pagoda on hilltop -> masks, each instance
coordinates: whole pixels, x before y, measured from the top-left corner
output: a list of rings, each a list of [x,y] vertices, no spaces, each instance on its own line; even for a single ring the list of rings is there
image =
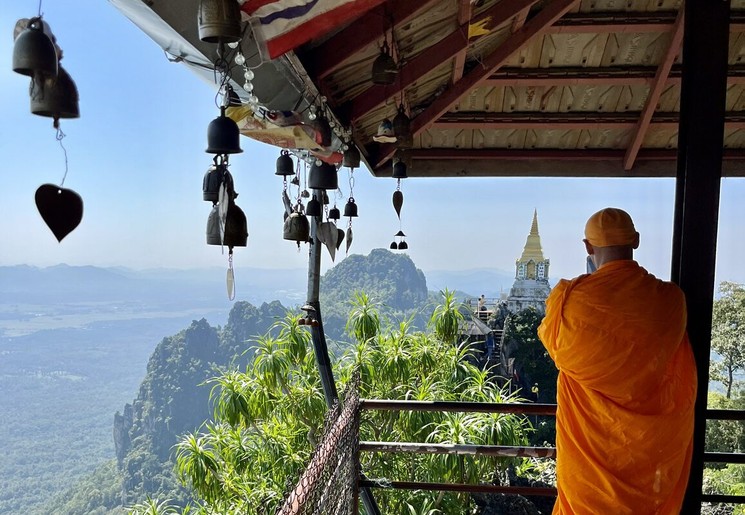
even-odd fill
[[[516,262],[516,274],[514,282],[507,300],[507,308],[512,314],[533,306],[539,313],[545,313],[545,302],[550,292],[550,286],[548,281],[549,273],[549,260],[544,257],[541,246],[538,228],[537,211],[534,210],[532,225],[521,257]]]

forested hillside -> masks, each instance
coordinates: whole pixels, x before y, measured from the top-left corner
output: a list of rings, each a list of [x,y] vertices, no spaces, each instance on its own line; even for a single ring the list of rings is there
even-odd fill
[[[171,500],[180,505],[188,501],[189,495],[180,485],[174,475],[173,447],[179,435],[198,429],[203,422],[212,416],[209,400],[210,386],[204,384],[206,380],[217,375],[219,370],[233,367],[243,370],[252,359],[256,337],[265,334],[274,323],[285,315],[287,309],[276,301],[258,308],[246,302],[236,302],[223,329],[212,327],[204,319],[193,322],[188,328],[162,340],[151,356],[136,398],[114,415],[114,437],[116,449],[116,463],[99,468],[95,474],[96,482],[89,477],[49,505],[45,512],[75,514],[104,513],[141,501],[148,495]],[[331,338],[342,339],[353,293],[363,290],[387,312],[396,318],[417,315],[428,302],[425,276],[408,257],[382,250],[372,250],[369,256],[352,255],[323,275],[321,286],[324,326]],[[343,345],[332,346],[332,350],[343,352]],[[92,482],[99,486],[91,490]],[[418,320],[423,326],[423,316]]]

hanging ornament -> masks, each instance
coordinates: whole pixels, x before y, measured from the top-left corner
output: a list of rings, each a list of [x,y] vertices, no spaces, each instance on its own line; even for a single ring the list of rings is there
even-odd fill
[[[200,40],[209,43],[218,43],[222,44],[242,41],[240,5],[234,0],[200,0],[198,8],[198,30]]]
[[[400,221],[401,215],[401,210],[403,203],[404,198],[403,197],[403,193],[398,188],[393,194],[392,201],[394,209]]]
[[[410,126],[411,122],[410,118],[406,115],[403,104],[399,104],[398,113],[394,118],[392,123],[397,145],[400,148],[410,148],[413,144],[413,138]]]
[[[308,219],[302,212],[299,206],[285,219],[283,230],[283,239],[297,242],[298,250],[300,247],[300,243],[308,242],[310,238],[310,225]]]
[[[350,218],[349,227],[347,228],[346,235],[346,254],[348,254],[351,245],[353,240],[353,234],[351,224],[351,220]]]
[[[52,38],[45,31],[45,25],[40,15],[29,20],[21,19],[16,23],[15,36],[12,59],[12,70],[20,74],[35,77],[43,81],[48,78],[53,79],[58,75],[59,57]]]
[[[336,190],[338,187],[338,176],[336,168],[331,164],[316,160],[311,167],[308,178],[308,185],[311,189],[324,190]]]
[[[332,261],[334,261],[337,248],[337,240],[339,236],[337,228],[333,222],[324,222],[319,225],[317,232],[317,236],[320,242],[324,244],[328,250]]]
[[[226,116],[226,106],[220,106],[220,116],[211,121],[208,127],[208,146],[205,152],[213,154],[229,154],[242,153],[243,151],[240,147],[240,133],[237,123],[230,118]]]
[[[60,242],[81,223],[83,214],[83,201],[79,194],[72,190],[63,187],[68,173],[68,161],[67,152],[63,142],[65,135],[59,127],[57,118],[55,119],[56,139],[62,150],[64,158],[64,174],[59,186],[52,184],[42,184],[35,193],[35,203],[42,218],[56,238]]]
[[[401,190],[401,180],[407,178],[407,168],[400,151],[394,156],[394,161],[392,177],[396,179],[397,185],[392,197],[392,203],[399,221],[399,231],[395,236],[401,240],[397,242],[394,240],[389,247],[394,250],[404,250],[409,248],[404,239],[405,235],[401,229],[401,212],[404,200],[403,192]]]
[[[380,53],[373,63],[371,77],[372,83],[380,85],[390,85],[394,83],[397,75],[398,69],[396,62],[391,56],[387,40],[384,40],[383,44],[380,48]]]
[[[83,200],[75,191],[52,184],[44,184],[37,189],[35,196],[35,203],[42,218],[56,238],[60,242],[81,223],[83,212]]]
[[[408,246],[404,239],[405,235],[402,230],[399,230],[393,237],[399,239],[398,243],[395,239],[390,245],[390,250],[404,250],[408,249]]]
[[[229,262],[227,271],[226,276],[226,284],[228,299],[232,302],[235,298],[235,281],[233,263],[233,253],[232,248],[229,251]]]

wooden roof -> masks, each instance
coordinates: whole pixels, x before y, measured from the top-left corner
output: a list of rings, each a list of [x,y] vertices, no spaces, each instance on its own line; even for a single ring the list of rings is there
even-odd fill
[[[243,52],[256,68],[255,92],[268,109],[303,110],[323,96],[336,119],[353,130],[353,137],[372,173],[389,177],[396,145],[373,142],[380,121],[394,118],[401,102],[412,121],[413,147],[404,154],[411,176],[675,176],[681,77],[681,51],[684,27],[680,0],[367,0],[373,8],[350,23],[271,62],[258,65],[258,51],[249,33],[242,43]],[[176,59],[211,80],[215,46],[198,40],[196,16],[199,0],[144,2],[140,0],[109,0]],[[723,169],[724,176],[745,176],[745,0],[732,0]],[[394,85],[382,86],[371,83],[371,69],[385,36],[400,68]],[[241,94],[242,70],[236,66],[232,73],[237,91]]]
[[[295,51],[296,61],[340,121],[353,129],[355,140],[374,174],[382,176],[390,175],[395,145],[373,142],[380,120],[394,118],[401,101],[412,120],[413,146],[408,154],[410,176],[523,175],[671,176],[675,174],[680,88],[683,19],[680,0],[425,0],[384,2],[337,32]],[[743,175],[745,150],[745,0],[732,0],[724,175]],[[394,85],[376,85],[371,82],[372,64],[386,33],[400,70]]]

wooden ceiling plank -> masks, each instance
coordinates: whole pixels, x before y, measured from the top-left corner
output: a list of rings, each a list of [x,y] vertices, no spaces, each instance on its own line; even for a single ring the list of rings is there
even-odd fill
[[[637,166],[631,171],[624,170],[622,166],[624,150],[610,150],[498,149],[469,150],[464,149],[422,149],[410,151],[413,162],[408,172],[410,177],[633,177],[675,177],[677,149],[645,149],[640,152]],[[722,175],[728,177],[745,177],[745,151],[737,149],[724,149]],[[390,167],[379,167],[373,171],[376,176],[390,176]]]
[[[510,56],[525,45],[534,37],[545,32],[550,26],[577,4],[580,0],[553,0],[531,19],[519,30],[513,34],[496,49],[482,60],[482,65],[473,69],[458,82],[450,87],[412,121],[411,128],[414,135],[418,134],[427,128],[446,112],[472,89],[478,86],[507,61]],[[376,163],[381,164],[389,159],[395,151],[395,147],[390,144],[382,147]]]
[[[372,43],[381,40],[383,33],[382,29],[387,19],[392,19],[396,26],[406,23],[423,11],[429,8],[440,0],[424,0],[420,1],[392,1],[369,12],[359,18],[344,29],[311,51],[303,59],[307,69],[311,71],[316,81],[325,77],[337,69],[356,53]]]
[[[462,48],[456,55],[453,61],[452,82],[455,83],[462,78],[467,54],[467,48]],[[472,5],[471,0],[458,0],[458,22],[459,26],[463,26],[469,22],[472,15]]]
[[[669,46],[666,53],[657,69],[656,75],[640,117],[633,137],[624,157],[623,164],[625,171],[633,168],[635,160],[643,142],[659,100],[666,86],[667,80],[675,60],[680,51],[684,32],[684,9],[680,9],[677,17]]]
[[[434,69],[455,56],[461,51],[467,49],[469,43],[468,36],[468,25],[488,20],[489,27],[498,27],[510,20],[524,9],[538,0],[503,0],[496,4],[456,29],[447,36],[418,54],[400,69],[394,86],[374,85],[363,91],[350,101],[349,113],[352,122],[356,121],[377,107],[392,98],[399,96],[403,90]]]

